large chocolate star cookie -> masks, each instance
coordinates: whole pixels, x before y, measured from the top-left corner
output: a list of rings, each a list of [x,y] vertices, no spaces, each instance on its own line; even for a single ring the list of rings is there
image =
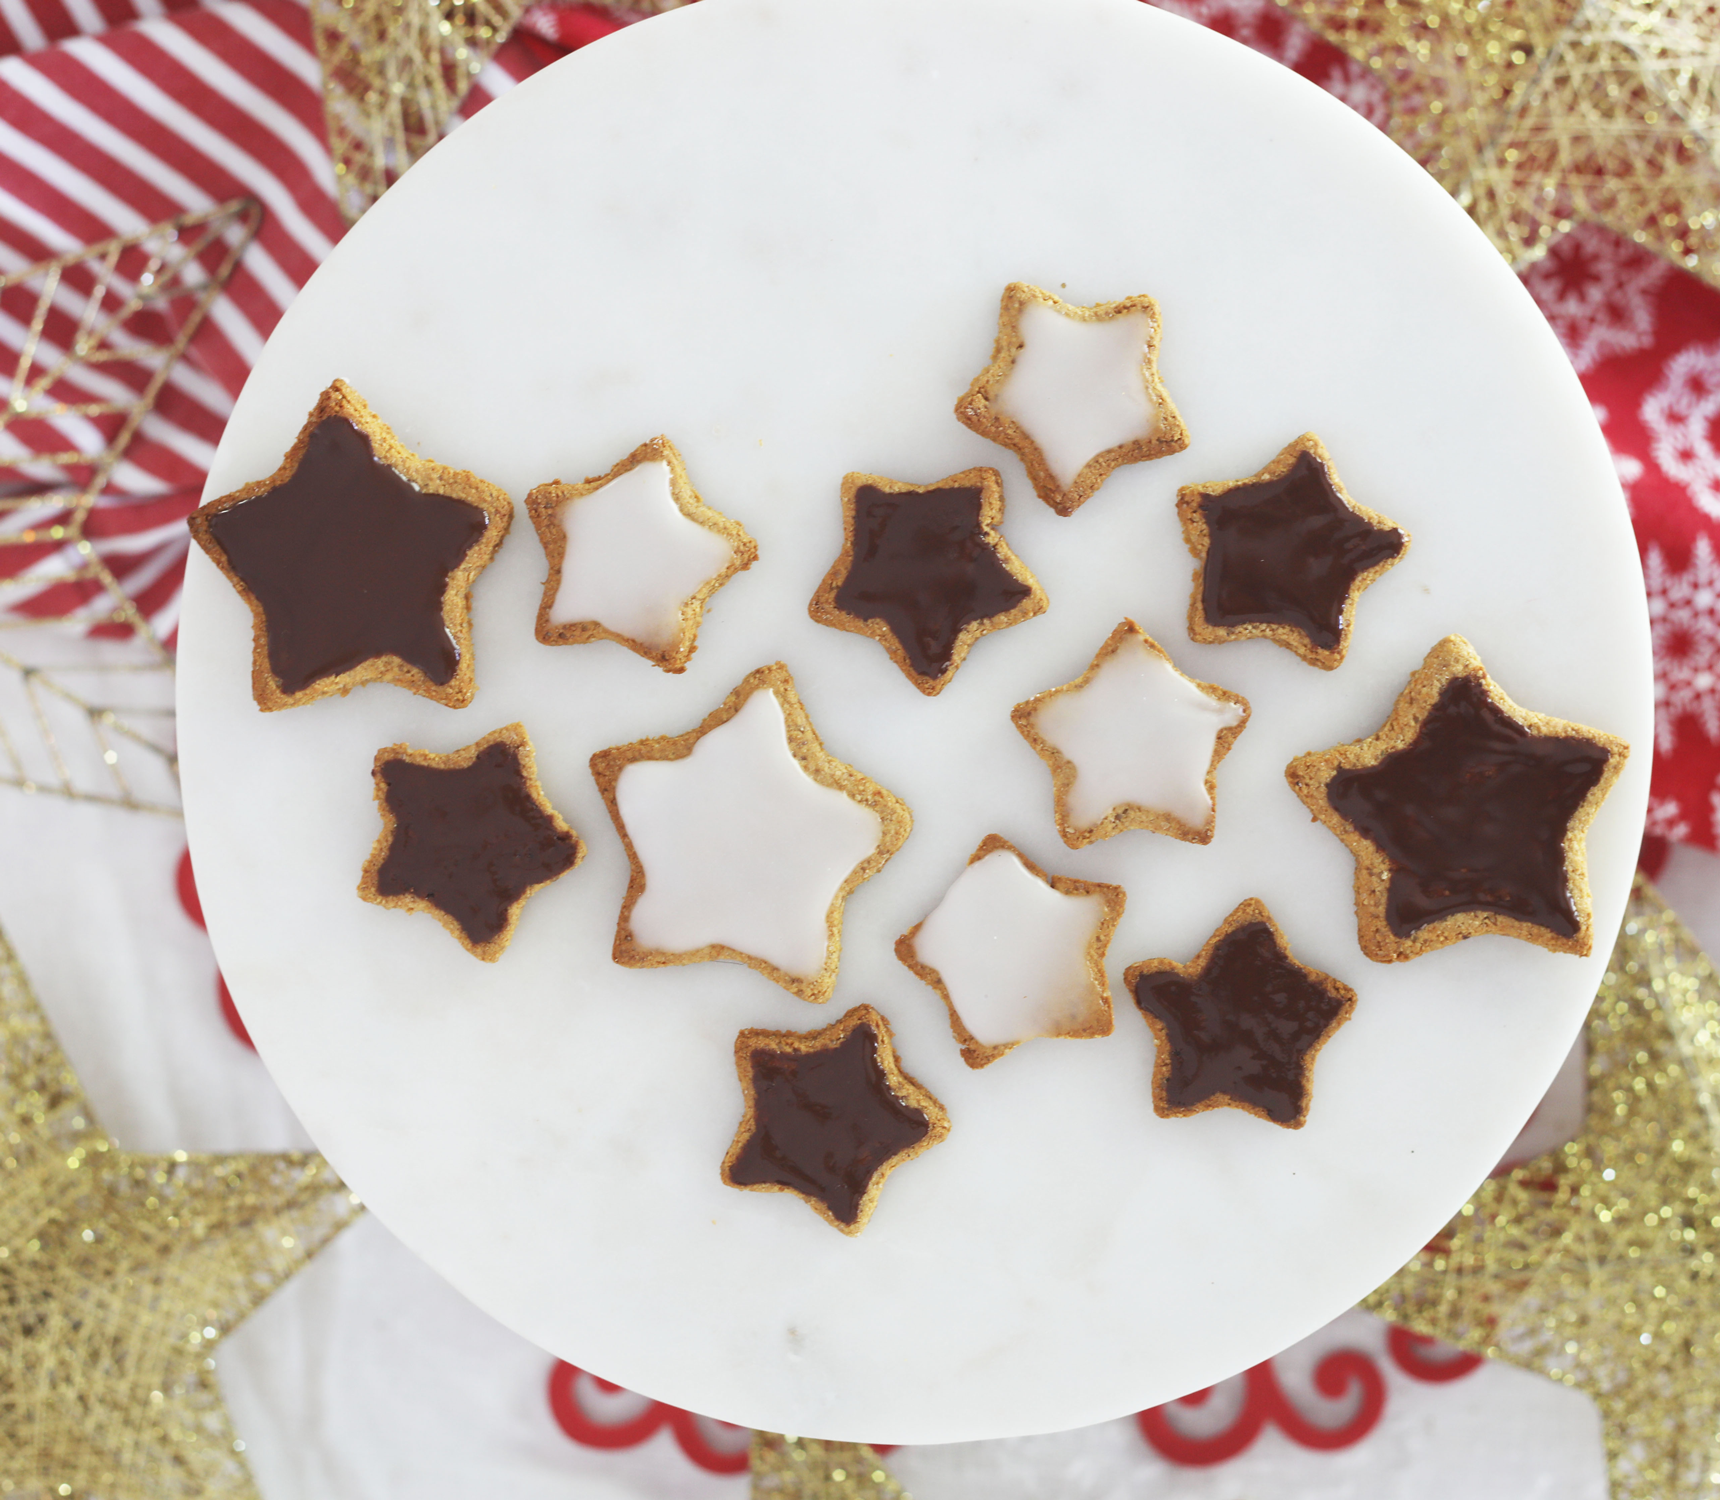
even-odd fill
[[[344,381],[336,380],[322,395],[276,473],[209,503],[189,518],[191,533],[250,606],[254,618],[253,693],[260,708],[274,711],[349,691],[367,681],[389,681],[451,707],[465,707],[476,690],[471,650],[470,591],[474,580],[499,547],[512,519],[512,503],[506,492],[472,474],[413,455]]]
[[[1384,727],[1367,739],[1298,757],[1286,770],[1287,780],[1317,818],[1342,839],[1356,857],[1355,896],[1361,949],[1378,962],[1405,960],[1484,932],[1517,937],[1559,953],[1588,954],[1592,938],[1585,851],[1586,830],[1628,757],[1628,745],[1610,734],[1521,709],[1500,690],[1465,639],[1451,635],[1434,647],[1401,693]]]

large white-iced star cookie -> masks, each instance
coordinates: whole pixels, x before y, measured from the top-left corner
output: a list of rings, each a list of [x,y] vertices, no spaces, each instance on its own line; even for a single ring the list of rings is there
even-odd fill
[[[1076,849],[1131,828],[1147,829],[1192,843],[1209,843],[1215,828],[1214,786],[1216,769],[1246,725],[1250,710],[1246,699],[1230,690],[1189,678],[1174,666],[1166,651],[1127,618],[1114,629],[1081,677],[1015,705],[1012,722],[1051,769],[1056,825],[1066,844]]]
[[[825,751],[800,701],[787,667],[778,662],[751,672],[695,730],[601,750],[591,760],[592,771],[630,860],[631,878],[618,920],[613,957],[629,967],[654,967],[726,959],[744,963],[804,1000],[823,1002],[833,990],[840,953],[843,904],[849,892],[880,869],[903,843],[913,822],[902,800]]]
[[[682,672],[694,651],[705,603],[731,576],[750,567],[759,554],[756,543],[741,525],[705,504],[690,483],[678,451],[665,436],[643,443],[604,475],[574,485],[557,481],[535,487],[527,496],[526,505],[550,564],[536,624],[537,639],[547,644],[573,644],[601,640],[615,640],[669,672]]]
[[[1161,323],[1156,303],[1146,294],[1089,306],[1073,305],[1036,286],[1011,282],[1003,295],[993,359],[956,404],[955,413],[964,426],[1018,453],[1041,500],[1066,517],[1090,497],[1116,467],[1176,453],[1188,445],[1187,430],[1156,372]]]
[[[983,840],[931,914],[896,941],[897,957],[941,996],[949,1012],[951,1027],[967,1065],[978,1070],[999,1059],[1021,1042],[1038,1037],[1088,1038],[1109,1036],[1113,1022],[1104,960],[1127,897],[1123,887],[1049,875],[995,833]]]

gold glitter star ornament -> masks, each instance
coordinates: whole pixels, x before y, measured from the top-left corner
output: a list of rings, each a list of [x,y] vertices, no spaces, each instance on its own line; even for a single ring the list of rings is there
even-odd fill
[[[751,1446],[751,1494],[754,1500],[909,1500],[906,1491],[883,1466],[876,1452],[867,1444],[832,1442],[756,1431]]]
[[[15,1500],[99,1497],[104,1500],[256,1500],[257,1493],[222,1402],[212,1356],[215,1345],[362,1210],[316,1154],[150,1155],[122,1152],[102,1133],[7,941],[0,934],[0,1492]]]
[[[1720,1496],[1720,1119],[1720,978],[1687,931],[1640,876],[1587,1028],[1589,1091],[1587,1121],[1575,1141],[1485,1183],[1440,1236],[1363,1304],[1383,1316],[1474,1352],[1522,1366],[1588,1393],[1600,1409],[1613,1500],[1674,1500]]]

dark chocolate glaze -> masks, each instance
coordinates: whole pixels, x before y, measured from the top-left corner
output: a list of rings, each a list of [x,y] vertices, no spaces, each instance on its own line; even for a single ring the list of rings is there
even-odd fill
[[[1340,645],[1344,609],[1356,577],[1402,552],[1407,542],[1401,530],[1375,527],[1344,504],[1324,468],[1313,455],[1304,451],[1284,475],[1264,482],[1242,485],[1200,500],[1210,539],[1203,575],[1202,609],[1209,624],[1222,627],[1254,623],[1286,625],[1304,632],[1316,648],[1330,651]]]
[[[870,1024],[860,1023],[835,1047],[808,1052],[756,1050],[751,1055],[755,1118],[753,1130],[729,1167],[730,1181],[743,1186],[773,1184],[790,1188],[822,1201],[839,1223],[854,1224],[873,1177],[895,1157],[923,1141],[932,1128],[926,1114],[898,1099],[878,1058],[879,1036]]]
[[[861,485],[855,493],[852,555],[849,572],[833,595],[837,607],[856,617],[881,621],[897,639],[917,675],[935,679],[948,670],[959,635],[969,624],[1007,613],[1031,595],[1031,588],[1010,574],[999,559],[981,521],[982,489],[970,485],[889,494],[872,485]]]
[[[1565,937],[1576,937],[1580,926],[1569,894],[1564,845],[1570,821],[1606,769],[1609,751],[1589,740],[1532,734],[1495,705],[1476,676],[1459,676],[1448,682],[1412,742],[1370,767],[1337,771],[1325,793],[1332,807],[1386,856],[1392,866],[1384,916],[1392,933],[1403,938],[1448,915],[1469,911],[1510,915]]]
[[[483,748],[466,769],[429,767],[402,760],[386,761],[377,769],[395,825],[389,848],[376,876],[377,891],[384,896],[416,895],[449,915],[476,946],[500,936],[515,905],[536,885],[565,873],[579,857],[579,840],[558,828],[531,794],[515,746],[501,741]]]
[[[261,605],[267,625],[269,663],[284,692],[293,693],[388,653],[420,669],[438,686],[450,682],[459,666],[459,652],[442,618],[446,584],[490,524],[484,509],[454,497],[425,493],[373,455],[367,436],[344,417],[327,417],[314,428],[294,473],[284,483],[209,517],[208,528],[241,581]]]
[[[1274,1122],[1290,1125],[1305,1112],[1307,1100],[1307,1054],[1323,1040],[1351,998],[1345,992],[1316,983],[1284,954],[1267,922],[1244,922],[1220,939],[1204,969],[1192,980],[1168,970],[1139,974],[1133,988],[1136,1006],[1162,1023],[1170,1065],[1163,1092],[1168,1108],[1187,1112],[1221,1095],[1259,1110]]]

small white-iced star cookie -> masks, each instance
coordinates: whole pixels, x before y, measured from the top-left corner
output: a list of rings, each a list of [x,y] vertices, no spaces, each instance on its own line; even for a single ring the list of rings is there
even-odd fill
[[[896,941],[897,958],[942,997],[964,1059],[972,1069],[987,1067],[1023,1041],[1039,1037],[1092,1038],[1110,1035],[1114,1023],[1105,969],[1107,948],[1127,902],[1123,887],[1048,875],[1000,835],[987,835],[931,914]]]
[[[903,843],[913,823],[909,809],[898,797],[825,751],[782,662],[752,671],[693,731],[601,750],[591,758],[592,772],[629,857],[631,876],[618,921],[612,956],[628,967],[657,967],[724,959],[744,963],[802,999],[823,1003],[833,990],[840,956],[843,904],[851,891],[878,871]]]
[[[1216,769],[1246,725],[1250,711],[1247,699],[1227,689],[1189,678],[1174,666],[1166,651],[1127,618],[1114,629],[1081,677],[1015,705],[1011,713],[1013,723],[1051,770],[1056,825],[1065,843],[1075,849],[1137,827],[1195,843],[1210,843],[1215,827],[1214,785]]]
[[[1144,294],[1113,302],[1079,307],[1028,283],[1010,283],[1003,295],[993,359],[956,404],[955,413],[964,426],[1018,453],[1040,498],[1062,516],[1072,514],[1116,467],[1176,453],[1188,445],[1187,431],[1158,374],[1156,360],[1162,322],[1155,301]]]
[[[758,556],[757,545],[741,525],[705,504],[690,483],[678,451],[665,436],[643,443],[604,475],[573,485],[557,481],[535,487],[525,501],[549,563],[536,626],[537,639],[546,644],[574,644],[600,640],[616,641],[671,673],[682,672],[694,650],[705,604],[728,579],[751,566]]]

